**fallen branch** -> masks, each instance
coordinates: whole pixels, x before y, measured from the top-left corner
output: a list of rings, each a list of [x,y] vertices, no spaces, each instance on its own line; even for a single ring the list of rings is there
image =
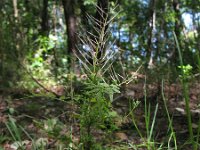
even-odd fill
[[[51,90],[50,90],[47,88],[35,78],[29,70],[22,64],[21,65],[29,76],[30,76],[33,81],[47,92],[54,94],[56,97],[60,97],[60,95],[59,95],[55,92]]]

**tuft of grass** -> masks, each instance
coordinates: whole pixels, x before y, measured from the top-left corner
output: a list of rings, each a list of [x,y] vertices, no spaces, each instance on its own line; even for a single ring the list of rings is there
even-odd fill
[[[146,83],[146,78],[145,80],[144,91],[145,109],[144,107],[145,118],[146,134],[147,141],[146,145],[148,150],[154,149],[156,148],[154,140],[152,139],[153,131],[155,123],[157,113],[158,109],[158,104],[156,104],[156,105],[153,118],[152,123],[151,122],[151,107],[150,102],[148,106],[147,105],[147,98]]]
[[[171,118],[167,107],[166,100],[164,93],[164,80],[162,80],[162,87],[161,91],[162,97],[164,103],[164,107],[167,115],[167,117],[169,124],[170,136],[168,142],[168,149],[172,149],[171,148],[170,144],[173,137],[174,146],[174,149],[177,150],[178,149],[177,146],[176,133],[174,132],[173,125],[173,121],[172,116]]]
[[[156,117],[158,110],[158,104],[156,104],[154,112],[153,118],[151,118],[151,107],[150,102],[148,106],[147,103],[147,99],[146,84],[146,80],[145,78],[144,93],[144,99],[145,103],[144,110],[144,115],[145,123],[146,133],[144,136],[138,127],[136,121],[135,122],[135,117],[133,112],[131,109],[131,115],[132,121],[139,135],[143,142],[144,143],[135,146],[130,144],[132,149],[143,148],[148,148],[146,149],[150,150],[154,149],[152,150],[160,149],[162,148],[162,144],[160,144],[160,147],[155,146],[159,143],[157,143],[155,142],[153,136],[154,126],[155,128]]]

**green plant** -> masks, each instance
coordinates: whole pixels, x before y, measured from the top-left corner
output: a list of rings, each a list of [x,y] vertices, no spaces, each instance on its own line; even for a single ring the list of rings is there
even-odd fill
[[[148,106],[147,105],[147,96],[146,98],[147,94],[146,87],[146,83],[145,81],[144,91],[145,99],[144,97],[145,103],[145,109],[144,107],[145,111],[144,109],[145,113],[145,117],[146,133],[147,142],[146,145],[148,150],[155,149],[156,149],[155,142],[152,138],[153,134],[153,131],[155,123],[157,113],[158,109],[158,105],[157,103],[155,109],[154,113],[152,122],[151,120],[151,107],[150,102]]]
[[[92,145],[93,140],[94,140],[92,136],[92,130],[97,129],[102,129],[107,131],[110,132],[115,129],[115,127],[113,123],[113,118],[115,117],[115,113],[113,113],[111,105],[111,101],[112,99],[113,93],[118,92],[118,87],[112,84],[110,85],[106,83],[102,83],[102,79],[95,79],[96,84],[92,83],[95,81],[92,81],[86,84],[86,91],[85,91],[83,103],[81,105],[81,114],[80,118],[81,132],[81,139],[84,144],[86,149],[90,149]],[[110,102],[106,97],[107,93],[108,94],[110,98]]]
[[[98,130],[100,129],[108,132],[109,133],[113,131],[116,128],[113,122],[113,120],[116,114],[112,109],[111,104],[113,100],[113,93],[120,93],[119,86],[115,80],[110,83],[106,81],[105,73],[109,70],[113,63],[111,58],[115,55],[110,51],[109,40],[109,33],[107,27],[113,18],[109,20],[107,15],[102,22],[97,22],[90,17],[91,21],[95,24],[94,27],[95,32],[97,32],[97,35],[94,35],[90,32],[89,35],[79,36],[84,48],[85,46],[90,50],[80,50],[75,54],[81,63],[83,72],[86,74],[88,78],[85,83],[85,89],[82,96],[80,100],[81,108],[80,120],[81,134],[81,141],[83,144],[82,148],[87,150],[92,149],[99,149],[95,144],[95,139],[93,134],[94,130]]]
[[[10,116],[9,117],[9,122],[6,123],[6,126],[10,133],[14,141],[17,142],[16,145],[18,148],[25,149],[23,144],[21,136],[22,136],[22,132],[17,126],[14,119]]]
[[[10,137],[2,134],[0,134],[0,150],[1,150],[1,144],[2,144],[6,141],[10,140]]]
[[[181,69],[181,81],[183,89],[183,94],[185,101],[185,106],[187,118],[189,134],[189,139],[191,142],[194,150],[197,150],[198,148],[198,147],[194,139],[194,135],[192,125],[192,119],[190,109],[190,103],[189,99],[188,86],[187,79],[190,72],[192,68],[192,67],[188,65],[186,66],[184,66],[183,60],[180,47],[179,44],[179,42],[177,38],[175,33],[173,31],[174,37],[178,51],[179,56],[180,66],[179,68]]]
[[[9,120],[10,121],[6,122],[6,126],[10,133],[13,139],[14,143],[11,145],[17,149],[24,150],[26,149],[26,142],[22,140],[22,133],[24,132],[32,142],[32,146],[33,150],[36,150],[37,149],[35,143],[34,145],[34,141],[29,134],[25,131],[23,127],[19,126],[16,125],[16,123],[15,119],[11,116],[9,116]]]
[[[189,65],[184,65],[186,66],[182,65],[184,66],[178,66],[178,68],[180,68],[182,73],[183,74],[179,76],[182,78],[183,78],[183,75],[186,80],[191,74],[192,69],[193,67],[192,66],[188,64]]]
[[[22,86],[28,89],[33,89],[39,85],[34,81],[38,81],[46,87],[46,86],[50,86],[58,84],[62,84],[67,82],[68,77],[66,77],[68,71],[67,66],[68,66],[67,57],[69,56],[63,56],[64,50],[63,51],[64,40],[63,42],[64,37],[61,35],[55,35],[51,33],[50,32],[49,36],[39,36],[36,40],[31,43],[29,47],[30,51],[27,55],[25,61],[22,62],[24,63],[20,63],[24,70],[23,80],[17,83],[19,84],[17,85]]]
[[[162,148],[162,144],[160,144],[160,147],[157,147],[156,144],[159,144],[155,142],[153,138],[153,132],[155,124],[157,112],[158,110],[158,104],[156,104],[154,112],[153,118],[151,118],[151,107],[150,102],[148,106],[147,103],[147,99],[146,94],[147,96],[146,87],[146,83],[145,81],[144,92],[144,103],[145,101],[144,110],[144,115],[146,131],[145,135],[143,135],[139,128],[138,128],[135,117],[133,110],[135,109],[135,106],[139,105],[136,103],[137,105],[134,105],[134,106],[130,113],[132,121],[140,137],[143,141],[143,143],[141,144],[135,145],[137,146],[133,145],[132,144],[132,148],[136,148],[144,147],[148,149],[149,150],[161,149]]]
[[[172,148],[171,147],[170,144],[172,137],[173,139],[174,145],[174,149],[177,150],[178,148],[177,149],[176,135],[173,128],[173,123],[172,125],[173,121],[172,118],[170,116],[167,106],[165,97],[164,92],[164,80],[162,80],[162,89],[161,94],[162,92],[162,98],[164,103],[164,107],[167,115],[167,117],[169,124],[169,128],[171,135],[170,133],[170,137],[168,141],[168,149]]]
[[[30,135],[22,126],[18,125],[16,125],[16,120],[11,116],[9,116],[9,120],[10,121],[6,122],[6,126],[11,135],[11,136],[13,140],[13,142],[12,147],[16,147],[14,148],[21,150],[26,150],[26,143],[27,145],[26,141],[23,141],[22,139],[22,135],[23,133],[31,140],[32,144],[31,148],[33,149],[31,150],[39,150],[37,149],[45,150],[45,145],[41,145],[40,142],[34,140]]]

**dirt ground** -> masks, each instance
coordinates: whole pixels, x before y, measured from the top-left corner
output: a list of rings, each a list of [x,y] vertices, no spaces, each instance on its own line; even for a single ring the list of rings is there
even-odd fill
[[[52,118],[56,118],[64,124],[61,134],[69,134],[70,129],[73,128],[73,140],[78,143],[80,138],[78,121],[74,118],[79,112],[79,106],[70,101],[64,101],[54,97],[38,95],[32,95],[26,91],[16,89],[11,90],[0,90],[0,136],[10,136],[5,124],[7,122],[10,114],[16,121],[17,125],[23,126],[26,132],[39,138],[43,137],[47,139],[47,145],[48,149],[54,149],[54,145],[57,144],[57,140],[49,136],[44,132],[41,129],[37,124],[38,122]],[[141,139],[137,133],[130,116],[128,115],[130,111],[130,103],[137,100],[141,102],[138,107],[133,111],[136,117],[136,121],[140,130],[145,132],[144,115],[144,83],[136,83],[138,84],[128,85],[122,94],[116,95],[113,104],[113,108],[119,115],[121,119],[117,121],[119,128],[111,137],[107,142],[107,145],[111,145],[117,149],[119,149],[130,143],[134,145],[141,143]],[[185,104],[180,84],[165,84],[163,89],[169,112],[173,120],[174,131],[176,132],[178,144],[183,144],[188,136],[187,119],[185,111]],[[147,101],[151,103],[151,112],[153,117],[154,110],[157,103],[158,105],[158,111],[155,126],[155,132],[154,136],[156,141],[161,142],[167,142],[168,136],[167,132],[168,128],[168,122],[164,106],[162,95],[162,87],[157,84],[146,84],[147,96]],[[189,87],[190,108],[191,110],[194,130],[198,129],[198,121],[200,114],[199,104],[200,104],[200,83],[191,83]],[[6,150],[13,150],[11,146],[12,144],[11,139],[5,140],[0,143],[4,148]],[[24,134],[23,140],[26,140],[27,150],[30,148],[31,142]],[[101,139],[103,134],[102,131],[96,131],[95,136],[96,134],[97,141]]]

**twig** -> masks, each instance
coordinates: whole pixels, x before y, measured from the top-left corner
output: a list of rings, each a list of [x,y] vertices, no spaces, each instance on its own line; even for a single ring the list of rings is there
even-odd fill
[[[20,65],[25,69],[26,73],[30,76],[32,80],[42,88],[47,92],[54,94],[57,98],[58,97],[60,96],[55,92],[51,90],[50,90],[47,88],[42,84],[35,78],[33,76],[31,72],[22,64]]]

